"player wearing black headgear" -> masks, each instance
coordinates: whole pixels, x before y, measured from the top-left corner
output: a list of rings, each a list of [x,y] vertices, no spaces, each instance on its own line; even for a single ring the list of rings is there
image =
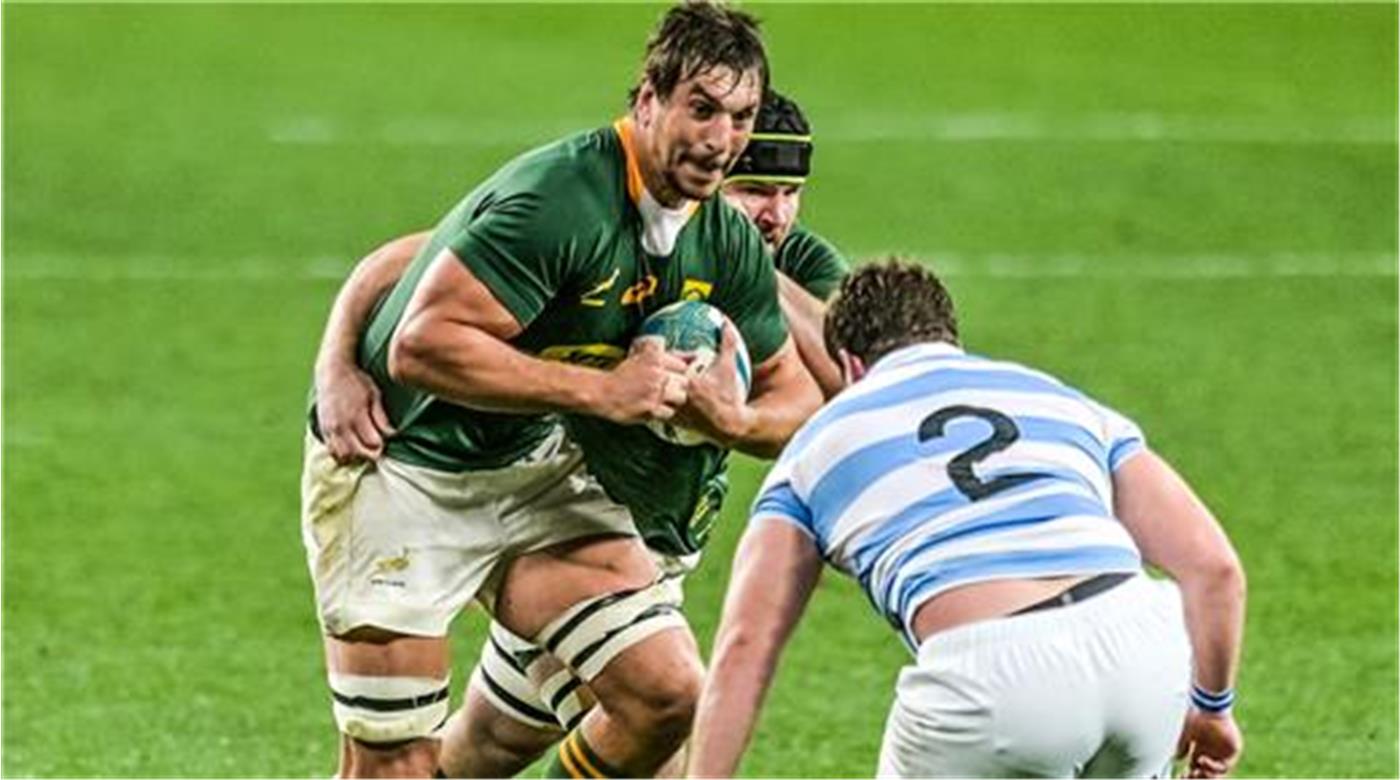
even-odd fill
[[[848,272],[848,263],[832,244],[798,223],[802,194],[811,170],[813,143],[811,127],[797,102],[772,89],[765,92],[749,143],[731,170],[722,191],[726,200],[746,213],[760,230],[779,271],[780,302],[804,363],[829,398],[840,388],[839,371],[826,355],[821,338],[824,303]]]

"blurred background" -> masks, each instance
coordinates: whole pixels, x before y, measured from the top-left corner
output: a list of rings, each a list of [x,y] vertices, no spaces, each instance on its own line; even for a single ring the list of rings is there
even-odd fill
[[[3,773],[12,776],[328,776],[335,768],[335,737],[298,525],[300,447],[311,361],[334,290],[356,260],[386,238],[431,225],[484,176],[526,148],[620,115],[659,5],[34,5],[4,4],[3,407]],[[1397,774],[1397,18],[1395,5],[780,5],[749,5],[764,20],[776,86],[802,103],[815,129],[814,176],[804,198],[804,222],[858,259],[899,252],[929,263],[949,279],[970,349],[1037,365],[1134,417],[1215,509],[1240,549],[1250,577],[1250,613],[1238,712],[1249,740],[1241,776],[1393,776]],[[851,584],[828,577],[784,663],[744,770],[749,776],[870,776],[903,649]],[[709,648],[734,542],[765,464],[740,458],[722,529],[689,589],[688,611],[703,648]],[[458,692],[476,654],[485,620],[475,611],[457,621]]]

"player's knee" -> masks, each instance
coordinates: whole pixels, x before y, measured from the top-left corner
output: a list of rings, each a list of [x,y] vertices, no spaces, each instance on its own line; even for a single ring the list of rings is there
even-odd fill
[[[690,731],[703,682],[698,662],[670,669],[663,675],[650,675],[645,685],[630,686],[627,695],[612,703],[610,714],[619,719],[632,733],[650,735],[659,740],[679,744]]]
[[[499,759],[514,758],[535,758],[553,744],[560,732],[533,727],[517,721],[506,715],[499,715],[491,718],[473,718],[467,730],[469,744],[491,750]]]
[[[433,776],[438,764],[438,746],[436,740],[421,738],[392,743],[371,742],[350,738],[350,759],[346,768],[346,776],[360,778],[425,778]]]

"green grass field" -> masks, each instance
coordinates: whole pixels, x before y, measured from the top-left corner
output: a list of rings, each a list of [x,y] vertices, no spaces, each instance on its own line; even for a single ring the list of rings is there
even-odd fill
[[[326,776],[333,772],[335,741],[296,513],[302,424],[310,362],[333,290],[357,257],[385,238],[430,224],[492,168],[532,144],[618,115],[657,6],[48,6],[4,5],[3,774],[10,776]],[[1238,712],[1249,740],[1241,776],[1396,776],[1397,766],[1397,285],[1396,6],[1395,5],[755,6],[766,22],[777,85],[803,102],[816,128],[816,177],[807,194],[805,221],[859,258],[898,250],[947,272],[971,348],[1043,366],[1135,417],[1215,508],[1239,547],[1250,576],[1250,614]],[[852,586],[828,577],[784,664],[744,772],[754,776],[870,776],[903,649]],[[724,527],[690,590],[690,615],[704,647],[713,633],[731,551],[763,464],[741,460]],[[479,645],[482,615],[472,612],[457,623],[460,686]]]

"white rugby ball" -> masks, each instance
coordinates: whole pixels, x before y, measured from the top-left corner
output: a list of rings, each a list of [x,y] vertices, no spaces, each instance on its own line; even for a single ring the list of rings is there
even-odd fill
[[[667,351],[690,359],[689,369],[693,374],[706,371],[718,356],[724,324],[729,320],[719,309],[702,301],[685,300],[671,304],[650,315],[642,324],[637,338],[662,338]],[[682,446],[696,446],[710,441],[701,434],[666,421],[653,421],[647,424],[649,429],[662,440]],[[746,346],[736,327],[737,344],[735,365],[736,377],[742,394],[746,399],[751,389],[751,362]]]

